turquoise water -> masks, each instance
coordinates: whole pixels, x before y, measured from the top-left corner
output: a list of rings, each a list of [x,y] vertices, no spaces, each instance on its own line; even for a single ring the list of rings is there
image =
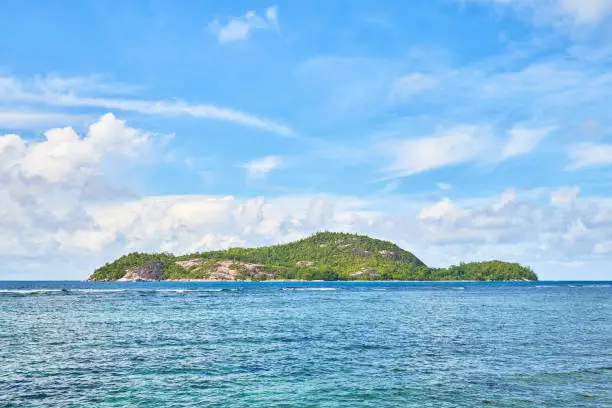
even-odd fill
[[[547,283],[146,283],[0,282],[0,407],[127,407],[483,407],[611,407],[612,401],[612,284],[591,282]]]

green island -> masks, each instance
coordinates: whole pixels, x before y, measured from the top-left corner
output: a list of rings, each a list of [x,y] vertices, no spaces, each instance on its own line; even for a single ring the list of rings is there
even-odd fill
[[[224,281],[311,280],[337,281],[368,280],[372,281],[391,280],[420,281],[466,280],[477,281],[537,281],[539,277],[529,268],[519,264],[494,260],[482,262],[463,263],[445,268],[430,268],[413,254],[390,242],[353,234],[329,232],[321,232],[304,239],[286,244],[255,248],[235,248],[177,256],[167,253],[130,253],[95,270],[88,280],[93,281],[145,281],[180,280]]]

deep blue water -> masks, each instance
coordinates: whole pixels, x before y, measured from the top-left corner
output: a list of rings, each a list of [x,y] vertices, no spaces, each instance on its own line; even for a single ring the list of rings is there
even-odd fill
[[[127,407],[482,407],[612,407],[612,282],[464,283],[116,283],[48,282],[0,282],[0,407]]]

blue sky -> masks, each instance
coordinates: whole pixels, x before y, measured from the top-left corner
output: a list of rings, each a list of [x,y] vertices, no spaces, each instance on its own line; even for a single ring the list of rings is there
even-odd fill
[[[0,279],[80,279],[100,263],[132,250],[168,250],[177,252],[275,243],[296,239],[321,229],[357,232],[395,241],[435,267],[465,261],[497,258],[530,264],[544,279],[612,279],[612,115],[612,0],[438,0],[429,2],[371,1],[304,2],[118,1],[8,1],[0,5],[0,118]]]

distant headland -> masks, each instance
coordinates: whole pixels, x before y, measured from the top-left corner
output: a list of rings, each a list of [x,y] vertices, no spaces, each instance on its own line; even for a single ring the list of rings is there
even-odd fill
[[[99,268],[89,277],[88,281],[264,281],[268,280],[379,281],[403,280],[408,281],[442,281],[446,280],[499,281],[537,281],[539,277],[529,268],[519,264],[500,261],[492,261],[464,263],[446,268],[430,268],[413,254],[390,242],[359,235],[330,232],[321,232],[304,239],[286,244],[255,248],[235,248],[177,256],[166,253],[131,253]]]

